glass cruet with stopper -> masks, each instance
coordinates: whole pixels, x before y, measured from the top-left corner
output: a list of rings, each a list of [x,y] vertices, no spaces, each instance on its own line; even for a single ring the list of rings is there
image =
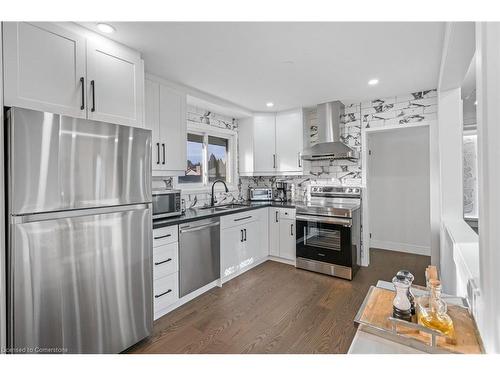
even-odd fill
[[[428,301],[428,306],[419,311],[418,322],[426,327],[437,330],[450,337],[452,337],[454,333],[453,323],[447,312],[447,304],[442,300],[441,295],[442,286],[440,281],[435,279],[429,280],[430,293]]]

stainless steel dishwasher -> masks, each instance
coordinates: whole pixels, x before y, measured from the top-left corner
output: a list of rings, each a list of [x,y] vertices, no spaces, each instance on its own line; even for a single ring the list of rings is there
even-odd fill
[[[211,218],[180,225],[179,234],[179,248],[180,260],[179,268],[180,298],[220,278],[220,227],[219,218]]]

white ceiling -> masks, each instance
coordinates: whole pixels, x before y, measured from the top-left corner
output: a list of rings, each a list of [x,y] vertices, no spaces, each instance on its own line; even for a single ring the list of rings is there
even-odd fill
[[[266,102],[271,101],[276,104],[272,111],[312,105],[332,100],[360,100],[393,95],[437,87],[444,32],[444,23],[429,23],[407,22],[396,23],[352,22],[305,23],[293,22],[252,23],[148,22],[108,22],[116,28],[116,33],[107,36],[142,52],[147,72],[187,85],[237,104],[252,111],[267,111]],[[372,78],[378,78],[381,82],[375,87],[368,86],[367,81]],[[81,23],[88,28],[96,30],[95,23]]]

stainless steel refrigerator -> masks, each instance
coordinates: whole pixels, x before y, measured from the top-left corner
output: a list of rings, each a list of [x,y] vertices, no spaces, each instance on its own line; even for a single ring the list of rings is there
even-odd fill
[[[80,119],[12,107],[7,114],[8,226],[8,307],[8,346],[11,352],[90,353],[118,353],[149,335],[152,329],[152,225],[151,192],[151,134],[149,130]]]

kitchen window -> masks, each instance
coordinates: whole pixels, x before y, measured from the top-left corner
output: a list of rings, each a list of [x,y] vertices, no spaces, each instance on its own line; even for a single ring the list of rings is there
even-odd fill
[[[224,181],[229,185],[233,183],[235,172],[235,151],[236,139],[236,132],[224,129],[207,129],[207,126],[194,125],[188,124],[187,145],[187,157],[185,175],[178,177],[178,183],[184,189],[197,189],[202,190],[208,188],[214,181],[219,179]]]

